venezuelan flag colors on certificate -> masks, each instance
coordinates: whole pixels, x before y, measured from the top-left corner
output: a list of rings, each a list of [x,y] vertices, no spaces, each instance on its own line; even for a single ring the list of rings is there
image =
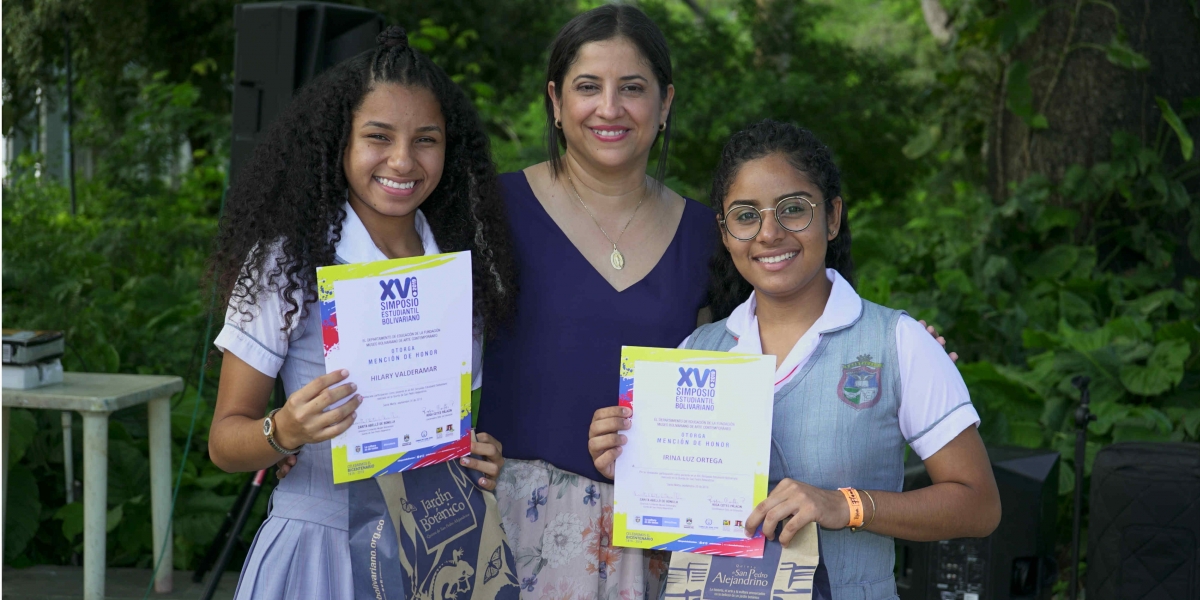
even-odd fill
[[[753,539],[744,537],[744,521],[756,505],[766,498],[769,468],[775,356],[624,346],[620,369],[620,404],[633,409],[632,428],[625,432],[629,439],[616,463],[614,502],[614,545],[727,556],[762,557],[765,542],[760,531]]]
[[[347,369],[364,400],[352,427],[331,441],[335,484],[404,471],[460,458],[470,453],[472,357],[472,304],[471,253],[461,252],[318,268],[317,274],[326,370]]]

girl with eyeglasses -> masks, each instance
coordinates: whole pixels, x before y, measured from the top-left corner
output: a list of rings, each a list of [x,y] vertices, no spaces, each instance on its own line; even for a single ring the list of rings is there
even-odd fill
[[[863,300],[854,290],[849,225],[837,167],[829,150],[807,130],[768,119],[734,135],[725,146],[710,193],[723,246],[713,263],[714,312],[725,319],[697,328],[680,346],[687,348],[776,355],[769,496],[745,518],[747,536],[761,526],[766,536],[786,545],[801,528],[815,521],[820,527],[821,566],[816,584],[827,583],[832,599],[896,599],[893,537],[919,541],[988,536],[1000,521],[1000,501],[988,457],[977,430],[979,417],[953,361],[918,322],[901,312]],[[595,468],[610,478],[630,424],[627,408],[609,407],[595,413],[588,442]],[[921,490],[902,492],[906,445],[922,459],[934,484]]]

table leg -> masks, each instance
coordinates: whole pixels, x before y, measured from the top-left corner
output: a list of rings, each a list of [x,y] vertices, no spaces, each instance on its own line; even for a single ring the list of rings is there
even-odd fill
[[[2,444],[3,448],[2,457],[3,468],[2,479],[0,483],[0,513],[0,539],[2,539],[6,514],[7,488],[7,479],[9,468],[8,462],[9,448],[9,433],[10,411],[9,407],[4,407],[2,411]]]
[[[108,434],[108,412],[82,412],[84,430],[84,600],[103,600],[105,588],[107,500]]]
[[[66,500],[67,504],[71,504],[75,501],[74,496],[74,475],[72,421],[73,415],[71,411],[62,411],[61,420],[63,431],[65,484]]]
[[[173,535],[171,531],[171,478],[170,397],[151,400],[148,405],[150,469],[154,561],[159,565],[154,584],[155,592],[168,593],[173,590]],[[158,562],[161,554],[161,563]]]

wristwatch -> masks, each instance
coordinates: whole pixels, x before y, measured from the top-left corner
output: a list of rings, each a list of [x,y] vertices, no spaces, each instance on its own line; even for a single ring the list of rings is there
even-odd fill
[[[298,453],[300,448],[290,450],[284,448],[277,443],[274,438],[274,425],[273,416],[281,409],[277,408],[270,412],[263,422],[263,433],[269,445],[275,450],[281,454],[286,455],[294,455]]]

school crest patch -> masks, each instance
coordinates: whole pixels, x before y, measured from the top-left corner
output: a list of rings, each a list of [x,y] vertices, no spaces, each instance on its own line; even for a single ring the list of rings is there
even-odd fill
[[[844,402],[857,409],[865,409],[877,404],[881,396],[881,378],[882,364],[873,362],[871,355],[859,355],[857,361],[843,365],[843,374],[838,385],[838,397]]]

